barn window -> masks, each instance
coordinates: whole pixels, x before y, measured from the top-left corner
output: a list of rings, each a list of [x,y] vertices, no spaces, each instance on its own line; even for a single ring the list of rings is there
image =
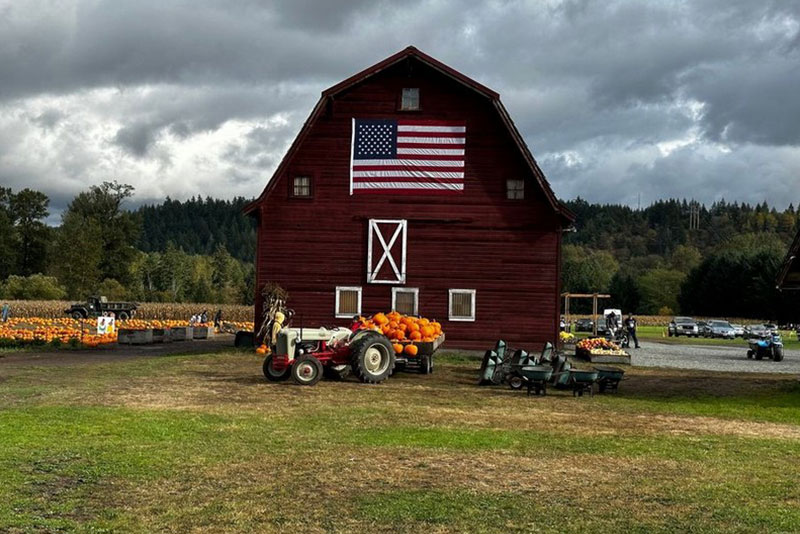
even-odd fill
[[[473,289],[449,289],[449,321],[475,321],[476,313],[476,291]]]
[[[311,177],[307,176],[295,176],[293,179],[291,196],[297,198],[310,198],[312,195],[312,184]]]
[[[418,288],[396,288],[392,288],[392,309],[404,315],[418,315]]]
[[[524,180],[509,179],[506,181],[507,185],[507,199],[524,199]]]
[[[402,91],[401,110],[420,110],[419,99],[419,88],[403,88]]]
[[[340,286],[336,287],[335,308],[335,316],[338,318],[352,318],[361,314],[361,305],[362,287],[344,287]]]

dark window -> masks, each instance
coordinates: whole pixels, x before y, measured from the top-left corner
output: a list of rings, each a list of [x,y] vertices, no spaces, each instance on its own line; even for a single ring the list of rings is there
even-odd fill
[[[524,199],[524,180],[508,179],[507,182],[507,199]]]
[[[304,198],[308,198],[312,196],[311,187],[311,178],[307,176],[299,176],[293,178],[292,193],[292,197]]]
[[[419,88],[403,88],[402,93],[401,110],[420,110],[419,97]]]
[[[392,309],[404,315],[418,315],[418,288],[392,288],[392,294],[393,300],[392,305]]]

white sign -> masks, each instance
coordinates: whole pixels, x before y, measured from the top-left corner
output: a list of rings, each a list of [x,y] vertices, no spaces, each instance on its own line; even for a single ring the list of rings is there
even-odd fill
[[[97,335],[103,335],[113,333],[115,330],[115,317],[110,317],[102,316],[98,317],[97,324]]]

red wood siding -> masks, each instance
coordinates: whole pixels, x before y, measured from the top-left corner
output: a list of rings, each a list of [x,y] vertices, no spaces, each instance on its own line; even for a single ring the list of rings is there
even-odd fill
[[[312,128],[260,206],[257,281],[259,287],[272,280],[290,291],[289,304],[306,326],[348,323],[334,318],[335,286],[362,286],[362,313],[369,314],[391,308],[391,284],[366,284],[368,219],[408,219],[407,278],[404,287],[419,287],[419,313],[442,322],[448,340],[446,347],[487,348],[498,338],[533,349],[556,338],[558,330],[561,220],[544,195],[489,99],[418,62],[414,62],[410,76],[405,62],[395,66],[340,94]],[[352,118],[409,118],[467,121],[464,193],[444,196],[377,194],[350,196],[349,191],[349,161]],[[476,322],[448,322],[448,292],[450,288],[476,289]],[[313,176],[313,200],[288,198],[291,178],[298,175]],[[402,87],[420,87],[421,112],[398,112]],[[525,178],[525,200],[505,200],[507,178]]]

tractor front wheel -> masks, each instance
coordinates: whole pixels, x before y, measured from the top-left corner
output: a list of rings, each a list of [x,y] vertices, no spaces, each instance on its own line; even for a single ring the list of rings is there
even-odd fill
[[[273,366],[273,355],[268,355],[265,359],[262,367],[264,375],[269,381],[278,382],[287,380],[289,378],[291,370],[288,366],[284,369],[280,371],[276,370]]]
[[[323,367],[320,361],[315,357],[311,355],[302,355],[294,361],[291,367],[291,375],[294,382],[300,385],[304,385],[308,386],[315,385],[323,377]]]
[[[389,340],[384,336],[376,333],[362,336],[354,340],[351,346],[351,367],[354,374],[364,383],[380,383],[391,375],[395,365],[395,352]]]

